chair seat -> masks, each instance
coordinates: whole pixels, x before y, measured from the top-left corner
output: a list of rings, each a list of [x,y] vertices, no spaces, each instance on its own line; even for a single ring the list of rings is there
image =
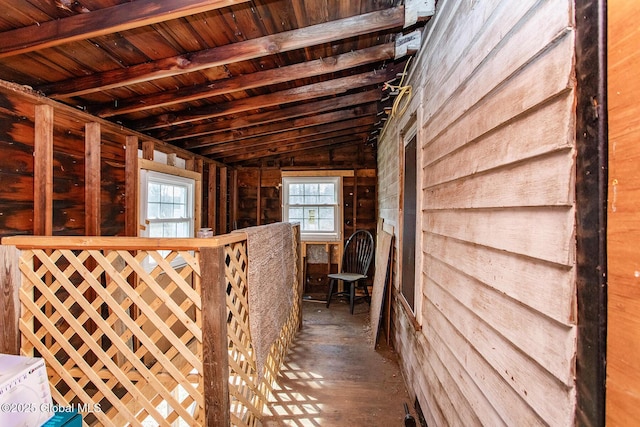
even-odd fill
[[[368,276],[364,275],[355,273],[348,273],[344,272],[346,273],[337,273],[327,275],[330,279],[334,279],[341,280],[349,282],[355,281],[366,278]]]

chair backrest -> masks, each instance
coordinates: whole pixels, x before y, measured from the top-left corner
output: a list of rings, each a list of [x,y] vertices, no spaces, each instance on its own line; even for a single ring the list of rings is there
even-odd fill
[[[342,261],[342,272],[355,273],[366,275],[372,260],[374,252],[374,240],[372,234],[366,230],[359,230],[352,234],[345,244]]]

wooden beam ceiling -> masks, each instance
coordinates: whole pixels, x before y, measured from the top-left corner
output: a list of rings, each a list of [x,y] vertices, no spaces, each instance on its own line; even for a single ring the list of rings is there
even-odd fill
[[[63,44],[78,40],[82,40],[162,22],[237,4],[245,3],[250,0],[137,0],[106,8],[74,15],[63,18],[38,23],[2,33],[0,40],[0,58],[38,50]]]
[[[115,105],[112,103],[86,107],[89,112],[101,117],[108,117],[173,105],[230,93],[283,83],[290,81],[292,75],[297,79],[308,78],[387,60],[394,59],[394,43],[387,43],[363,49],[329,57],[239,76],[217,81],[211,83],[161,92],[155,95],[132,97],[119,102]]]
[[[332,149],[349,143],[364,147],[383,123],[383,108],[394,100],[381,101],[387,94],[381,88],[383,83],[396,80],[407,59],[397,60],[394,40],[403,27],[405,19],[403,1],[348,0],[89,0],[69,6],[66,1],[53,3],[36,0],[20,0],[25,7],[19,8],[10,0],[0,0],[9,12],[0,21],[0,77],[31,87],[36,91],[85,111],[197,154],[238,165],[273,158],[287,159],[288,153],[300,154],[308,150]]]
[[[205,124],[189,125],[180,129],[163,129],[157,132],[150,132],[159,139],[169,141],[176,141],[213,134],[220,132],[267,124],[288,119],[290,120],[310,115],[314,115],[333,110],[351,107],[378,101],[380,97],[380,90],[372,89],[367,91],[337,97],[286,108],[224,119]]]
[[[308,85],[272,93],[204,107],[200,108],[160,115],[136,122],[132,126],[138,130],[143,131],[223,116],[259,109],[271,106],[280,105],[317,98],[325,97],[345,93],[352,89],[380,84],[388,80],[395,72],[387,70],[375,70],[370,72],[360,74]]]
[[[404,20],[404,7],[397,7],[298,29],[191,53],[187,55],[181,55],[86,76],[40,86],[36,89],[54,99],[88,94],[112,88],[188,73],[205,69],[290,51],[374,32],[403,26]]]

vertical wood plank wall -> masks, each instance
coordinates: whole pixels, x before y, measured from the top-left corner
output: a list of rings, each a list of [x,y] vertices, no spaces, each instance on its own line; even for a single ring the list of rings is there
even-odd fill
[[[221,197],[217,198],[217,179],[210,187],[207,182],[219,171],[226,174],[227,170],[216,163],[157,140],[151,140],[143,135],[40,96],[20,86],[0,81],[0,205],[0,236],[24,234],[51,235],[137,235],[137,154],[141,142],[144,158],[153,160],[154,150],[165,153],[169,163],[180,157],[193,170],[202,174],[206,183],[204,190],[213,192],[203,195],[200,217],[208,220],[221,218],[218,234],[226,233],[227,188],[223,189]],[[208,173],[211,166],[214,174]]]
[[[639,29],[637,23],[640,6],[637,2],[616,0],[608,2],[608,71],[609,151],[608,231],[607,235],[608,253],[608,297],[606,417],[607,425],[618,426],[637,424],[640,417],[640,270],[637,244],[640,239],[640,167],[640,83],[637,78],[640,72]]]
[[[575,308],[575,207],[574,15],[572,1],[443,0],[425,30],[423,49],[408,75],[414,97],[405,115],[389,122],[379,144],[379,212],[384,221],[397,226],[400,195],[399,183],[402,131],[418,111],[418,163],[423,179],[418,183],[422,246],[416,256],[421,258],[421,313],[415,314],[422,327],[418,332],[401,304],[394,303],[395,341],[406,380],[419,402],[429,425],[573,425],[576,398],[574,385],[576,341]]]

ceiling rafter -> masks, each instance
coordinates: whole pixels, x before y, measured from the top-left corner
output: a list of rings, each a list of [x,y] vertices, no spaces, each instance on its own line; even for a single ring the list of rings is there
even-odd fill
[[[355,133],[351,132],[346,136],[324,139],[319,141],[311,142],[307,141],[301,142],[293,146],[275,146],[271,148],[257,151],[246,152],[238,155],[220,157],[218,160],[226,164],[230,164],[239,163],[248,160],[252,160],[279,155],[288,155],[303,151],[307,153],[315,149],[341,145],[360,142],[364,141],[369,134],[366,132]]]
[[[75,41],[82,40],[162,22],[247,2],[248,0],[137,0],[106,8],[52,20],[0,33],[0,58],[34,51]]]
[[[292,77],[296,79],[308,78],[387,60],[393,59],[395,48],[393,43],[388,43],[325,58],[309,61],[216,81],[206,84],[188,87],[179,88],[175,90],[161,92],[156,94],[118,100],[117,105],[112,103],[86,107],[89,112],[100,117],[109,117],[203,99],[228,93],[242,91],[291,81]]]
[[[281,134],[257,138],[253,141],[246,141],[244,144],[240,142],[209,147],[199,151],[199,154],[215,157],[222,156],[232,156],[236,154],[243,154],[249,152],[254,152],[273,147],[289,147],[300,142],[309,143],[349,135],[368,130],[374,119],[370,117],[363,117],[351,122],[338,122],[326,125],[285,132]]]
[[[139,121],[131,126],[142,131],[213,118],[278,105],[344,93],[357,88],[379,84],[388,80],[391,75],[395,76],[395,68],[391,67],[384,70],[376,70],[356,75],[330,80],[272,93],[204,107],[202,108],[164,114]]]
[[[329,123],[340,122],[351,119],[374,115],[377,113],[377,106],[374,102],[367,105],[304,117],[292,120],[247,128],[241,130],[229,131],[222,134],[218,134],[214,137],[210,136],[189,139],[182,147],[189,150],[228,143],[241,143],[246,140],[253,138],[275,135],[282,137],[282,132],[291,131]]]
[[[328,99],[285,108],[242,116],[223,119],[210,123],[182,126],[177,128],[163,129],[156,132],[149,132],[157,138],[166,141],[177,141],[190,138],[214,134],[220,132],[267,124],[279,121],[289,120],[310,115],[314,115],[333,110],[374,102],[380,100],[380,90],[372,89],[364,92],[344,95]]]
[[[401,27],[404,23],[404,5],[392,8],[364,14],[249,40],[145,63],[93,74],[83,77],[77,77],[62,81],[39,86],[35,89],[53,98],[64,98],[97,92],[112,88],[163,78],[229,64],[316,45],[384,30]]]

